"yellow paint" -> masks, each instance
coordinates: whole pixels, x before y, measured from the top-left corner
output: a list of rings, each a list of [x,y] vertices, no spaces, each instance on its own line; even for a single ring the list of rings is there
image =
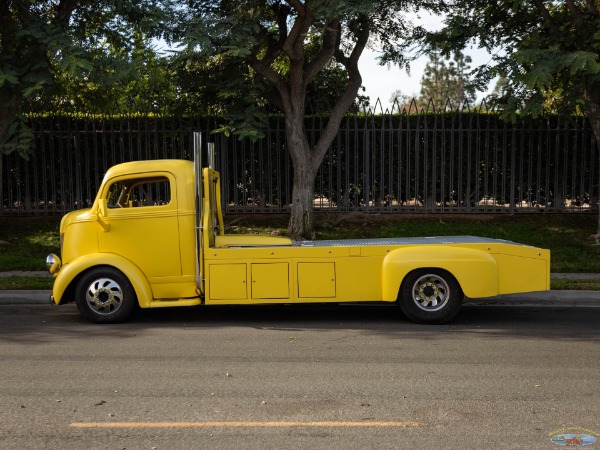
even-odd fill
[[[538,257],[515,256],[510,254],[496,254],[494,256],[498,264],[499,272],[499,294],[508,294],[518,292],[524,292],[547,289],[550,289],[550,283],[548,260]]]
[[[209,266],[208,271],[210,283],[209,284],[209,294],[211,299],[216,300],[226,300],[230,299],[237,300],[245,300],[248,298],[247,287],[247,265],[244,263],[238,263],[236,264],[214,264]],[[219,282],[211,282],[214,280],[219,280]]]
[[[300,262],[297,264],[298,282],[299,289],[298,298],[336,298],[336,285],[335,262]]]
[[[251,270],[251,277],[252,283],[251,285],[252,299],[277,299],[286,300],[290,298],[289,275],[289,270],[290,264],[287,262],[258,262],[250,264]]]
[[[285,236],[225,235],[221,211],[220,175],[212,169],[203,169],[204,193],[202,223],[203,257],[201,261],[203,298],[196,291],[195,275],[194,184],[193,165],[190,161],[162,160],[121,164],[108,170],[92,208],[67,214],[61,222],[62,247],[61,264],[52,293],[57,303],[70,301],[78,276],[86,270],[102,265],[112,266],[123,272],[132,283],[141,306],[146,308],[208,304],[231,304],[396,301],[402,281],[412,271],[424,268],[446,270],[454,276],[467,296],[473,298],[549,289],[550,252],[546,250],[498,241],[490,243],[441,243],[421,245],[411,244],[394,245],[296,246]],[[111,196],[111,187],[115,182],[135,186],[136,180],[168,180],[171,198],[165,203],[136,207],[135,199],[127,198],[118,206]]]
[[[292,244],[292,242],[289,238],[273,236],[253,235],[220,235],[215,237],[215,247],[219,248],[236,247],[259,247],[282,246],[288,246]]]
[[[109,231],[97,232],[98,248],[99,253],[118,253],[128,258],[148,277],[158,277],[181,276],[180,241],[179,236],[177,190],[174,175],[164,170],[147,171],[144,175],[137,174],[135,178],[165,178],[171,182],[171,201],[165,205],[138,207],[122,207],[108,208],[102,218],[103,223],[109,226]],[[100,200],[105,201],[113,184],[125,181],[132,178],[130,174],[120,174],[110,178],[105,178],[105,183],[100,192]]]
[[[408,428],[420,427],[424,425],[420,422],[408,421],[391,422],[379,421],[332,421],[298,422],[293,421],[283,422],[257,422],[230,421],[226,422],[79,422],[71,423],[70,426],[76,428],[184,428],[201,428],[205,427],[228,428],[251,427],[265,428],[288,427],[359,427],[363,428],[372,427],[385,427]]]
[[[383,264],[383,298],[389,300],[395,300],[402,281],[407,274],[418,268],[433,268],[445,270],[453,274],[468,297],[474,298],[494,296],[498,294],[498,272],[496,260],[491,254],[486,251],[487,245],[483,244],[471,244],[468,248],[454,245],[429,245],[405,247],[393,250],[385,258]]]

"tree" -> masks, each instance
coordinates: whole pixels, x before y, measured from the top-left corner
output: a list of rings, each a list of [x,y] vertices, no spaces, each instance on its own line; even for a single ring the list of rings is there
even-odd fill
[[[147,37],[165,29],[161,21],[167,17],[170,0],[136,0],[39,0],[0,0],[0,15],[2,22],[0,29],[0,154],[16,152],[26,158],[32,147],[33,134],[27,125],[25,114],[30,109],[29,104],[57,94],[60,89],[60,79],[81,83],[94,83],[93,79],[99,72],[105,75],[110,71],[110,77],[96,77],[95,81],[101,85],[114,82],[131,73],[130,58],[135,30]],[[0,200],[2,197],[2,158],[0,158]]]
[[[59,86],[58,80],[62,77],[74,82],[86,83],[95,82],[113,83],[131,72],[130,57],[134,48],[135,32],[147,37],[163,29],[160,23],[168,9],[167,0],[158,5],[155,0],[130,1],[52,0],[35,1],[21,0],[1,0],[0,5],[0,16],[3,22],[0,28],[0,123],[0,149],[3,153],[14,151],[26,155],[30,148],[32,135],[25,123],[24,114],[28,109],[28,102],[56,93]],[[105,76],[93,78],[98,72]],[[105,77],[110,70],[111,77]]]
[[[393,111],[400,113],[406,112],[407,113],[417,113],[421,110],[422,106],[418,97],[416,93],[409,95],[403,93],[402,90],[395,90],[391,95],[389,101],[391,105]]]
[[[230,121],[221,127],[221,131],[246,137],[257,138],[261,135],[260,130],[263,124],[264,113],[260,107],[269,103],[261,98],[271,88],[257,80],[256,74],[243,72],[248,70],[248,66],[240,62],[195,52],[184,51],[171,60],[177,88],[177,105],[184,111],[197,114],[199,106],[204,109],[204,113],[217,115]],[[325,67],[308,85],[306,95],[306,114],[327,115],[346,88],[347,83],[346,70],[339,64],[333,62]],[[359,94],[350,108],[350,112],[360,112],[369,106],[369,97]]]
[[[508,82],[505,75],[501,74],[496,82],[492,91],[490,95],[491,102],[497,103],[499,98],[500,99],[505,97],[506,90],[508,85]]]
[[[133,112],[151,114],[174,113],[180,102],[176,98],[177,88],[173,80],[169,59],[158,54],[156,49],[141,33],[134,33],[130,49],[115,48],[107,45],[97,48],[89,59],[89,68],[84,68],[76,74],[70,74],[66,72],[57,73],[52,95],[40,96],[29,102],[29,113],[45,113],[49,111],[60,111],[64,113],[79,113],[113,115]]]
[[[265,119],[260,113],[260,105],[268,102],[285,114],[286,140],[294,170],[291,212],[288,232],[295,239],[313,237],[313,202],[316,174],[345,114],[354,103],[362,81],[357,62],[370,39],[385,50],[384,63],[391,60],[402,61],[402,56],[395,44],[408,34],[408,25],[400,14],[409,8],[408,3],[391,0],[344,1],[306,0],[290,0],[192,1],[187,13],[188,23],[185,32],[180,38],[189,45],[186,54],[214,67],[213,73],[223,74],[217,77],[219,97],[224,101],[236,131],[240,136],[259,137],[257,130]],[[304,126],[308,90],[312,82],[327,68],[343,71],[344,85],[341,93],[330,102],[328,120],[316,144],[311,148]],[[198,57],[198,52],[209,57]]]
[[[475,100],[475,89],[470,83],[469,77],[471,58],[465,55],[459,50],[454,52],[454,57],[451,61],[448,57],[442,57],[439,51],[434,49],[431,52],[421,80],[421,91],[419,100],[422,105],[431,105],[435,111],[443,111],[448,108],[453,109],[458,109],[467,104],[472,104]]]
[[[532,0],[517,0],[509,2],[498,0],[456,0],[446,5],[447,16],[444,29],[428,36],[429,43],[447,52],[474,42],[494,54],[492,63],[479,71],[479,82],[486,84],[497,75],[505,76],[507,80],[503,98],[505,116],[514,118],[516,114],[540,115],[550,104],[554,110],[567,114],[585,111],[590,122],[597,144],[600,148],[600,3],[596,0],[568,0],[554,1]],[[600,216],[595,237],[600,244]]]

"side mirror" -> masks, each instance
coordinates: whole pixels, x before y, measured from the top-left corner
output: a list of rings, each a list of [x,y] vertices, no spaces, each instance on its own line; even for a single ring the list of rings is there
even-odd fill
[[[108,215],[108,212],[107,199],[101,199],[99,202],[98,212],[100,216],[105,217],[109,216]]]
[[[97,220],[99,225],[103,228],[104,232],[108,232],[110,229],[110,224],[104,222],[103,218],[109,217],[108,216],[108,211],[107,200],[102,198],[99,202],[97,214]]]

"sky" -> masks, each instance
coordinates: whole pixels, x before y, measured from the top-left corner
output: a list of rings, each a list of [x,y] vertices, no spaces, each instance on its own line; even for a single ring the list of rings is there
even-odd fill
[[[362,94],[370,97],[372,107],[379,98],[384,109],[391,106],[389,101],[394,91],[401,90],[402,94],[412,97],[419,95],[421,87],[420,83],[428,59],[426,55],[410,63],[410,76],[407,71],[396,66],[382,66],[377,62],[378,52],[367,47],[359,60],[359,67],[363,80],[363,85],[367,90]],[[432,15],[426,12],[411,14],[411,19],[431,32],[440,29],[443,24],[443,17]],[[472,58],[471,69],[488,63],[492,57],[485,49],[471,48],[462,52]],[[482,98],[493,88],[493,84],[486,93],[478,93],[478,99]]]
[[[371,101],[371,106],[374,106],[375,102],[379,98],[384,109],[390,106],[390,99],[394,91],[401,90],[402,93],[411,97],[419,95],[421,89],[420,84],[428,58],[425,56],[418,59],[411,63],[410,76],[405,69],[398,68],[398,66],[382,66],[377,62],[378,52],[366,48],[359,62],[359,67],[363,80],[363,85],[367,90],[360,94],[369,96]],[[471,68],[473,69],[490,61],[491,57],[485,50],[475,49],[469,49],[464,52],[465,55],[469,55],[472,59]],[[485,96],[485,93],[479,93],[478,98]]]

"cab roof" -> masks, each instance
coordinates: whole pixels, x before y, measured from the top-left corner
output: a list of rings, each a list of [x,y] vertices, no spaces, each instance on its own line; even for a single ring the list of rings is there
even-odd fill
[[[118,164],[110,168],[106,173],[104,179],[107,180],[118,176],[125,175],[140,174],[154,172],[162,172],[166,171],[171,172],[186,172],[191,170],[193,174],[193,162],[188,160],[166,159],[162,159],[160,160],[149,160],[135,161]]]

